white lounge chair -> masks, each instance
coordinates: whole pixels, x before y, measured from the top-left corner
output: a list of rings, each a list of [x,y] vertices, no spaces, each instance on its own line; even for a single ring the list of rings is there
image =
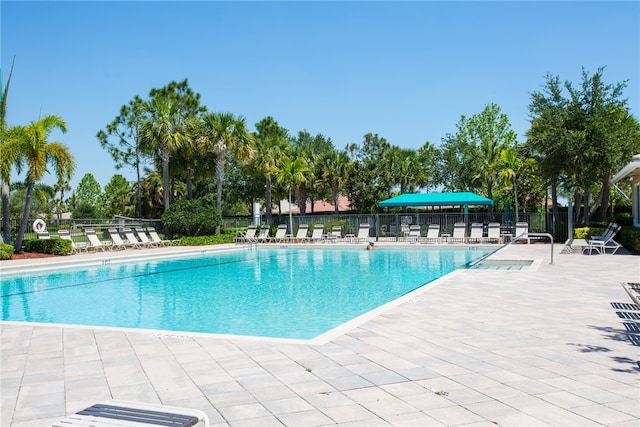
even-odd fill
[[[260,242],[264,243],[268,241],[269,239],[269,235],[270,227],[266,225],[262,225],[260,229],[258,236],[256,239],[256,242]]]
[[[96,233],[94,229],[85,229],[85,234],[89,240],[89,249],[102,250],[102,251],[106,250],[110,250],[113,242],[104,242],[100,240]]]
[[[310,239],[312,243],[318,242],[322,242],[325,240],[324,237],[324,225],[322,224],[315,224],[313,228],[312,235]]]
[[[267,240],[271,242],[278,243],[284,241],[286,237],[288,226],[285,224],[280,224],[277,229],[276,232],[275,236],[272,237]]]
[[[62,239],[68,240],[72,242],[72,249],[74,253],[77,253],[81,251],[87,252],[88,248],[88,244],[86,243],[77,243],[73,240],[69,231],[65,229],[62,229],[58,230],[58,236]]]
[[[309,225],[307,224],[300,224],[297,231],[295,238],[291,240],[297,242],[305,242],[309,240],[308,235]]]
[[[332,243],[334,243],[341,239],[342,239],[342,227],[340,226],[334,226],[332,229],[331,233],[327,236],[328,240]]]
[[[424,241],[426,243],[436,243],[440,242],[440,225],[438,224],[430,224],[428,227],[427,231],[427,235]]]
[[[125,249],[132,246],[130,243],[124,241],[121,237],[118,231],[114,228],[109,228],[108,232],[113,243],[111,247]]]
[[[257,226],[255,225],[249,225],[246,231],[237,231],[235,239],[235,243],[241,243],[254,242],[256,239]]]
[[[483,240],[483,234],[484,232],[482,223],[472,223],[471,226],[470,231],[470,235],[467,241],[471,243],[481,243]]]
[[[139,227],[135,227],[135,231],[138,238],[142,244],[148,247],[155,247],[160,246],[158,243],[154,242],[147,236],[146,232],[143,228]]]
[[[130,245],[136,248],[141,248],[143,245],[134,234],[132,229],[128,228],[123,228],[123,232],[126,238]]]
[[[528,223],[526,222],[517,222],[516,224],[516,228],[514,241],[522,240],[526,240],[527,244],[530,244],[530,239],[527,235],[529,231],[528,228]]]
[[[449,239],[450,242],[461,243],[465,243],[466,241],[466,223],[462,222],[459,222],[454,224],[453,234]]]
[[[361,242],[368,241],[369,237],[370,229],[370,225],[367,223],[361,223],[359,226],[358,233],[356,237],[355,242]]]
[[[622,282],[622,285],[624,289],[627,293],[633,302],[640,307],[640,283],[628,282]]]
[[[602,239],[588,239],[587,242],[591,253],[591,250],[596,250],[602,254],[606,254],[607,249],[612,249],[611,254],[615,254],[621,245],[613,239],[615,237],[622,227],[617,225],[616,228],[608,231],[604,234]]]
[[[90,426],[94,427],[135,426],[147,426],[156,425],[182,427],[191,427],[201,423],[206,427],[210,426],[208,417],[203,411],[192,409],[170,406],[115,400],[113,400],[93,405],[52,424],[52,427]]]
[[[154,227],[147,227],[146,230],[149,235],[150,238],[152,243],[154,243],[158,246],[171,246],[178,242],[179,242],[180,239],[172,239],[174,240],[166,239],[162,239],[158,234]]]
[[[419,240],[421,236],[421,226],[417,224],[413,224],[409,225],[409,230],[406,239],[409,242],[417,243]]]
[[[500,230],[501,232],[501,224],[496,222],[493,222],[488,224],[487,229],[487,233],[486,242],[491,243],[500,243],[501,241]]]

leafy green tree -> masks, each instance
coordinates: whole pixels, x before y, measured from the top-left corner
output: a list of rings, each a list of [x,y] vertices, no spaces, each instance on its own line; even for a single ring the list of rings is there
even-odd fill
[[[26,203],[16,240],[14,244],[15,252],[20,254],[23,240],[29,216],[34,186],[39,182],[48,170],[48,165],[52,165],[57,177],[65,177],[70,178],[76,166],[74,158],[67,146],[59,142],[49,142],[48,138],[53,129],[60,129],[63,133],[67,130],[65,121],[60,117],[55,115],[48,115],[35,122],[31,122],[20,130],[19,135],[20,152],[28,168],[26,181],[27,185]]]
[[[71,214],[73,219],[94,219],[99,217],[97,206],[86,203],[79,203],[74,209]]]
[[[102,207],[101,204],[102,189],[100,184],[91,173],[86,173],[76,187],[75,192],[76,203],[79,205],[89,205],[96,208],[99,213]]]
[[[173,204],[162,216],[162,221],[170,235],[187,236],[198,236],[214,234],[219,228],[222,222],[222,217],[220,211],[215,208],[211,195],[206,197],[190,200],[180,200]]]
[[[307,168],[306,161],[303,157],[295,156],[286,156],[281,158],[278,164],[278,169],[276,177],[276,181],[288,189],[289,215],[289,231],[293,233],[292,218],[292,191],[299,186],[308,182],[308,178],[311,173],[311,169]]]
[[[362,212],[375,213],[378,208],[378,202],[390,196],[394,185],[394,181],[389,164],[391,145],[383,138],[375,134],[368,133],[364,137],[363,145],[352,149],[355,160],[351,165],[349,175],[349,183],[348,194],[354,206]]]
[[[331,139],[321,134],[312,136],[308,131],[304,130],[299,132],[297,137],[291,143],[297,155],[303,157],[309,170],[308,176],[306,182],[299,184],[296,189],[295,202],[299,207],[302,215],[306,214],[306,202],[309,197],[312,201],[326,198],[328,195],[325,187],[321,185],[321,181],[315,178],[320,176],[322,167],[321,160],[327,153],[331,153],[335,148]]]
[[[318,179],[319,182],[330,188],[331,194],[331,200],[334,205],[334,213],[339,215],[339,198],[341,193],[346,190],[350,165],[351,161],[348,155],[345,151],[340,151],[334,150],[323,155],[320,161],[320,173]]]
[[[186,124],[186,119],[177,102],[167,97],[156,97],[147,102],[143,106],[146,116],[140,126],[140,131],[143,151],[156,157],[161,161],[162,171],[163,204],[165,212],[169,207],[170,201],[169,172],[169,166],[170,156],[186,145],[190,143],[191,132]]]
[[[105,216],[110,217],[116,215],[126,216],[127,212],[127,206],[130,195],[132,191],[132,188],[128,181],[120,174],[115,174],[105,186],[104,191],[102,194],[103,199],[102,203]]]
[[[585,222],[597,211],[597,220],[605,220],[610,194],[609,180],[613,172],[622,166],[628,159],[628,154],[640,150],[640,125],[627,109],[627,100],[622,98],[626,83],[606,84],[603,80],[603,66],[590,76],[583,68],[581,86],[577,88],[568,80],[562,85],[558,76],[547,75],[543,92],[534,92],[529,107],[532,123],[527,135],[527,146],[538,158],[543,175],[550,175],[552,179],[552,193],[555,205],[555,190],[553,186],[563,177],[573,189],[577,214],[581,213]],[[598,193],[592,205],[588,205],[592,192]]]
[[[507,189],[513,191],[516,222],[519,216],[518,183],[521,177],[536,176],[537,164],[533,158],[526,158],[521,155],[515,147],[507,147],[501,151],[500,159],[498,179]]]
[[[107,150],[114,160],[116,168],[119,169],[126,167],[134,169],[136,173],[137,190],[136,195],[137,216],[141,216],[142,206],[141,194],[139,193],[141,178],[141,171],[144,165],[148,160],[148,156],[143,152],[142,141],[140,135],[140,126],[144,119],[144,102],[137,94],[128,104],[121,107],[119,115],[102,130],[97,133],[97,137],[103,149]]]
[[[265,179],[265,217],[267,224],[271,224],[272,220],[272,188],[273,178],[278,169],[277,166],[277,160],[283,156],[288,146],[288,130],[282,127],[271,117],[267,116],[255,125],[257,131],[254,135],[253,139],[254,143],[254,156],[250,164],[250,168],[258,178]]]
[[[196,141],[204,153],[212,153],[215,157],[215,171],[217,183],[216,192],[216,208],[221,211],[222,203],[222,191],[225,172],[225,168],[229,155],[235,160],[244,163],[250,160],[253,156],[252,137],[246,126],[245,118],[241,116],[236,116],[231,113],[211,113],[205,115],[202,119],[201,128]]]
[[[65,204],[65,193],[72,190],[68,179],[64,179],[64,177],[59,178],[54,188],[55,192],[60,194],[60,199],[55,200],[55,204],[54,208],[56,213],[59,220],[62,219],[62,214],[66,211]]]

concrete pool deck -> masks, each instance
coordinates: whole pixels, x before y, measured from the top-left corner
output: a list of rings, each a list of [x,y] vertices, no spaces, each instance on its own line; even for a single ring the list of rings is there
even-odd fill
[[[102,400],[117,399],[188,407],[206,411],[213,425],[250,426],[390,425],[401,426],[559,426],[639,426],[640,420],[640,309],[632,304],[619,282],[640,280],[640,257],[619,252],[615,255],[560,254],[562,245],[554,245],[554,264],[550,266],[550,244],[518,245],[507,246],[491,258],[533,260],[535,268],[521,270],[461,269],[361,322],[336,331],[326,342],[314,343],[181,333],[154,334],[147,331],[1,322],[1,425],[21,427],[44,426]],[[77,255],[61,259],[74,261],[113,259],[121,256],[177,253],[186,249],[177,247]],[[61,257],[33,260],[0,262],[0,272],[60,262]]]

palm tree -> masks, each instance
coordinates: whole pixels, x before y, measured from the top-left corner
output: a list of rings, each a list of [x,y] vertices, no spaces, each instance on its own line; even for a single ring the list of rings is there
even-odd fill
[[[62,118],[56,115],[48,115],[36,122],[32,122],[17,131],[17,140],[19,145],[20,155],[24,158],[25,164],[28,168],[26,181],[27,187],[25,206],[17,237],[14,246],[16,253],[20,253],[23,239],[29,217],[34,186],[48,172],[47,165],[52,165],[58,179],[69,179],[76,167],[75,161],[68,147],[60,142],[49,142],[48,138],[53,129],[58,129],[65,133],[67,129],[66,124]]]
[[[59,192],[60,194],[60,199],[57,201],[54,200],[56,212],[57,214],[58,220],[62,220],[62,214],[65,209],[64,202],[64,196],[66,191],[71,191],[72,189],[69,183],[69,179],[63,179],[65,178],[60,176],[54,188],[56,193]]]
[[[519,210],[517,186],[518,177],[523,174],[532,174],[536,169],[536,161],[531,158],[524,159],[518,155],[515,147],[507,147],[501,151],[500,158],[500,171],[498,177],[505,187],[513,187],[514,196],[515,204],[514,202],[516,222],[518,221],[519,215]]]
[[[9,88],[15,60],[14,56],[8,79],[4,90],[2,90],[2,80],[0,75],[0,163],[1,194],[3,225],[2,223],[3,235],[3,241],[7,243],[11,242],[10,224],[10,208],[9,204],[10,196],[10,186],[11,170],[13,163],[18,159],[18,151],[8,146],[9,139],[9,135],[6,122],[7,98]]]
[[[289,228],[291,233],[293,232],[292,221],[292,190],[298,186],[307,182],[307,174],[311,173],[311,170],[307,167],[305,159],[302,157],[297,157],[293,159],[289,157],[284,157],[280,159],[276,180],[280,184],[288,188],[289,218],[290,219]]]
[[[246,126],[245,118],[241,116],[236,117],[231,113],[209,113],[204,116],[202,120],[202,130],[198,138],[198,142],[201,148],[204,153],[213,153],[215,157],[216,191],[216,208],[221,211],[222,207],[222,190],[227,159],[228,154],[241,163],[245,163],[253,157],[252,136]]]
[[[164,212],[168,209],[170,201],[169,172],[169,164],[170,156],[182,147],[189,143],[191,121],[185,120],[177,103],[167,98],[157,97],[145,103],[143,107],[147,115],[140,125],[141,138],[144,150],[157,156],[162,163],[163,195]]]
[[[332,199],[335,215],[339,214],[339,203],[338,199],[340,194],[343,190],[347,182],[348,176],[348,170],[350,162],[351,162],[348,155],[345,151],[338,151],[336,150],[325,155],[321,161],[321,176],[319,181],[326,185],[331,189]]]

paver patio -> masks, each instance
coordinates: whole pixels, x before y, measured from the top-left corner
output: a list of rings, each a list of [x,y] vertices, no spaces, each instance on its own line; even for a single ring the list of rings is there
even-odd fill
[[[528,270],[460,270],[371,315],[361,323],[349,325],[313,342],[256,339],[185,333],[156,334],[146,331],[1,322],[1,425],[20,427],[43,426],[93,404],[112,398],[195,408],[206,412],[215,426],[316,426],[329,425],[362,426],[584,426],[597,425],[638,427],[640,418],[640,309],[632,304],[619,283],[623,281],[640,281],[640,257],[622,253],[610,255],[559,254],[561,245],[555,245],[554,264],[550,266],[550,244],[514,245],[504,248],[494,258],[541,260]],[[13,261],[0,263],[0,270],[17,264]],[[96,258],[116,255],[107,253],[87,256]],[[49,262],[45,260],[32,260],[21,265]],[[170,253],[178,248],[150,250]]]

